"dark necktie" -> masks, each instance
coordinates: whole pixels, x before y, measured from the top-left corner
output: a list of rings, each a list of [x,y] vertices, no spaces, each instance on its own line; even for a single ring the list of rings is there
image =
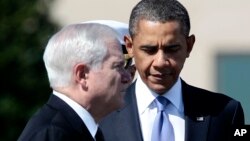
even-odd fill
[[[104,137],[99,127],[95,136],[96,141],[104,141]]]
[[[156,101],[158,110],[157,111],[157,115],[155,119],[153,127],[151,140],[154,141],[174,141],[174,134],[172,125],[169,120],[168,114],[167,114],[163,111],[167,108],[166,107],[170,102],[169,100],[162,96],[158,96],[155,100]]]

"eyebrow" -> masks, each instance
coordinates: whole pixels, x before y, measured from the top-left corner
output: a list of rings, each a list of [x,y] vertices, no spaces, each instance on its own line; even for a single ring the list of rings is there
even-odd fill
[[[158,48],[158,45],[141,45],[140,48]],[[174,44],[166,45],[161,45],[165,48],[169,48],[179,46],[181,45],[177,43]]]
[[[156,45],[141,45],[140,48],[153,48],[157,47],[158,49],[158,46]]]

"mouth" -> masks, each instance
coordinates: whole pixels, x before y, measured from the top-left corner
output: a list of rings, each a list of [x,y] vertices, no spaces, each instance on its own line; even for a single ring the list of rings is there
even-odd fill
[[[162,78],[163,77],[167,77],[171,75],[171,72],[166,72],[168,73],[151,73],[150,75],[154,77],[158,77]]]
[[[171,75],[171,73],[170,72],[166,73],[153,73],[149,75],[151,76],[156,80],[162,81],[163,80],[168,79]]]

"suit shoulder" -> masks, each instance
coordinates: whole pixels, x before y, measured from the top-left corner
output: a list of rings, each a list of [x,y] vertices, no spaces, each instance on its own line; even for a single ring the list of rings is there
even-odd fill
[[[21,141],[23,139],[28,140],[28,138],[32,138],[30,139],[34,140],[39,137],[50,136],[46,134],[48,133],[52,133],[52,129],[53,131],[54,132],[62,133],[63,129],[68,129],[64,127],[61,126],[68,126],[68,125],[64,123],[67,123],[59,111],[48,106],[49,105],[45,105],[35,113],[30,119],[24,129],[21,135],[19,140]]]
[[[200,112],[208,114],[208,113],[213,114],[219,113],[223,111],[231,112],[232,113],[236,111],[234,110],[241,110],[242,108],[240,102],[234,99],[233,98],[221,93],[214,92],[204,89],[196,87],[190,85],[184,84],[183,91],[183,96],[185,108],[187,113],[191,113],[195,114],[194,112],[200,111]]]
[[[183,91],[188,97],[189,93],[191,95],[193,95],[201,100],[203,99],[205,100],[209,100],[211,99],[219,101],[225,101],[236,100],[231,97],[225,94],[220,93],[211,91],[206,89],[201,88],[189,85],[186,85]]]
[[[45,126],[41,128],[39,129],[41,130],[37,130],[33,132],[31,131],[27,134],[22,134],[18,140],[19,141],[39,141],[43,140],[58,141],[66,141],[74,139],[76,137],[77,137],[73,131],[71,132],[66,131],[65,129],[57,126]],[[71,136],[74,135],[76,136]]]

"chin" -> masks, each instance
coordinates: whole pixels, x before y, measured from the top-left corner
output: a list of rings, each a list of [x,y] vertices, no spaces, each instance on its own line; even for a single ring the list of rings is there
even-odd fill
[[[151,90],[152,90],[158,94],[161,95],[168,91],[170,88],[165,87],[161,85],[160,86],[158,85],[151,88]]]
[[[154,90],[157,94],[162,95],[168,90]]]

